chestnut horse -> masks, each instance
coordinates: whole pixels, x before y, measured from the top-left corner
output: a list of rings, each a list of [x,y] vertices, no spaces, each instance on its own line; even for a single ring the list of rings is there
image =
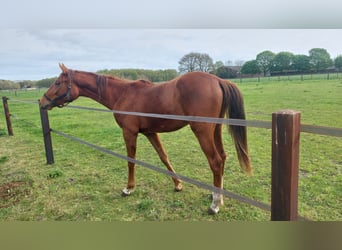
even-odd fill
[[[228,118],[245,119],[245,115],[242,95],[235,84],[207,73],[199,72],[191,72],[180,76],[168,82],[160,84],[154,84],[145,80],[125,80],[108,76],[103,76],[92,73],[68,69],[64,64],[59,64],[62,72],[40,100],[41,108],[48,109],[55,107],[62,107],[81,96],[88,97],[102,104],[110,110],[132,111],[136,112],[206,117],[222,118],[227,114]],[[189,124],[199,143],[207,159],[213,174],[213,183],[215,187],[223,189],[223,176],[226,157],[222,141],[222,124],[217,124],[201,122],[191,122],[176,120],[117,114],[113,113],[115,120],[122,129],[128,157],[135,158],[137,137],[138,133],[144,134],[148,139],[169,171],[174,171],[157,133],[175,131]],[[248,155],[246,127],[230,125],[230,132],[234,141],[241,168],[249,175],[252,171]],[[133,192],[135,185],[134,172],[135,164],[128,161],[128,184],[123,190],[123,195],[129,195]],[[222,194],[213,192],[213,199],[209,209],[210,215],[219,212],[219,206],[223,204]],[[173,177],[176,192],[181,191],[183,186],[178,178]]]

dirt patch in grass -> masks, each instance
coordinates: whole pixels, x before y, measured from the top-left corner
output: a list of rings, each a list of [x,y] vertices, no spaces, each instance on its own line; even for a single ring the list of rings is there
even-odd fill
[[[11,206],[17,204],[22,198],[27,196],[31,194],[30,189],[31,185],[29,182],[19,181],[14,181],[6,183],[5,183],[0,186],[0,208],[3,208]]]

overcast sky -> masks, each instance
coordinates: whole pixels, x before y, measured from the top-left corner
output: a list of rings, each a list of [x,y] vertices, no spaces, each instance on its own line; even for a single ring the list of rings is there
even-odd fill
[[[90,71],[116,68],[177,69],[180,58],[190,52],[208,53],[216,61],[221,61],[252,60],[259,53],[265,50],[270,50],[274,52],[287,51],[297,54],[307,54],[311,48],[326,48],[333,59],[342,53],[342,21],[340,13],[341,0],[314,1],[308,0],[290,0],[284,1],[262,0],[242,0],[233,2],[222,0],[143,0],[127,0],[123,1],[101,0],[60,0],[56,1],[36,0],[23,1],[15,0],[5,0],[1,7],[0,24],[0,79],[20,80],[27,79],[34,80],[57,76],[60,72],[58,62],[65,63],[69,68]]]
[[[0,29],[0,79],[20,80],[27,79],[34,80],[56,76],[61,72],[57,64],[61,62],[73,69],[89,71],[118,68],[170,69],[178,69],[178,62],[182,56],[192,51],[196,52],[207,53],[216,61],[232,61],[241,60],[245,61],[254,59],[257,54],[265,50],[270,50],[276,53],[283,51],[289,51],[295,54],[304,54],[308,55],[308,51],[313,48],[326,48],[333,59],[342,53],[342,30],[323,30],[311,29],[307,30],[299,29],[288,30],[278,29],[274,30],[266,29],[41,29],[37,30],[25,29]]]

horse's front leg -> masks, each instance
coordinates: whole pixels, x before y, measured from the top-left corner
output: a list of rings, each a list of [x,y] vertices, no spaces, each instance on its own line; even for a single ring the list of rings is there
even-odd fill
[[[167,168],[167,169],[173,173],[175,173],[175,172],[171,164],[168,159],[168,157],[163,146],[157,133],[148,133],[150,134],[145,134],[145,135],[149,140],[158,154],[161,160]],[[181,191],[182,191],[182,185],[181,180],[175,177],[172,177],[175,186],[174,190],[178,192]]]
[[[136,153],[136,151],[137,133],[126,129],[123,129],[123,134],[126,146],[127,154],[128,157],[135,159]],[[135,184],[135,176],[134,178],[135,170],[135,163],[129,162],[128,163],[128,179],[127,186],[122,190],[122,194],[123,196],[127,196],[131,194],[134,190]]]

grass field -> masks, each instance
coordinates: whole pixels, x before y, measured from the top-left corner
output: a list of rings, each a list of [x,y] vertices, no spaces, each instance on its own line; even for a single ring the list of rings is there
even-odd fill
[[[225,197],[225,204],[216,216],[207,216],[207,209],[210,204],[210,193],[186,183],[182,192],[174,194],[172,181],[167,177],[138,166],[136,172],[136,190],[132,196],[123,198],[120,195],[127,178],[126,162],[53,134],[55,165],[46,165],[38,107],[36,103],[20,102],[22,101],[37,101],[44,92],[29,91],[25,92],[0,92],[10,98],[9,104],[12,117],[14,136],[9,138],[6,134],[4,114],[0,118],[0,220],[35,220],[148,221],[269,221],[270,213]],[[342,79],[332,80],[310,80],[274,81],[238,84],[245,98],[245,106],[248,120],[271,120],[271,113],[283,109],[294,109],[302,112],[302,123],[342,128]],[[313,220],[342,220],[342,140],[339,138],[301,133],[299,194],[299,214]],[[248,128],[250,154],[254,170],[254,177],[248,177],[240,171],[230,136],[224,131],[225,148],[229,155],[224,180],[224,189],[270,204],[271,150],[271,131],[266,129]],[[125,155],[125,148],[120,129],[115,123],[110,113],[97,112],[65,108],[49,111],[50,127]],[[160,135],[177,173],[211,184],[212,176],[204,156],[191,130],[187,127],[176,132]],[[164,168],[155,152],[144,137],[139,136],[137,158]],[[92,107],[102,107],[87,98],[81,98],[73,104]]]

